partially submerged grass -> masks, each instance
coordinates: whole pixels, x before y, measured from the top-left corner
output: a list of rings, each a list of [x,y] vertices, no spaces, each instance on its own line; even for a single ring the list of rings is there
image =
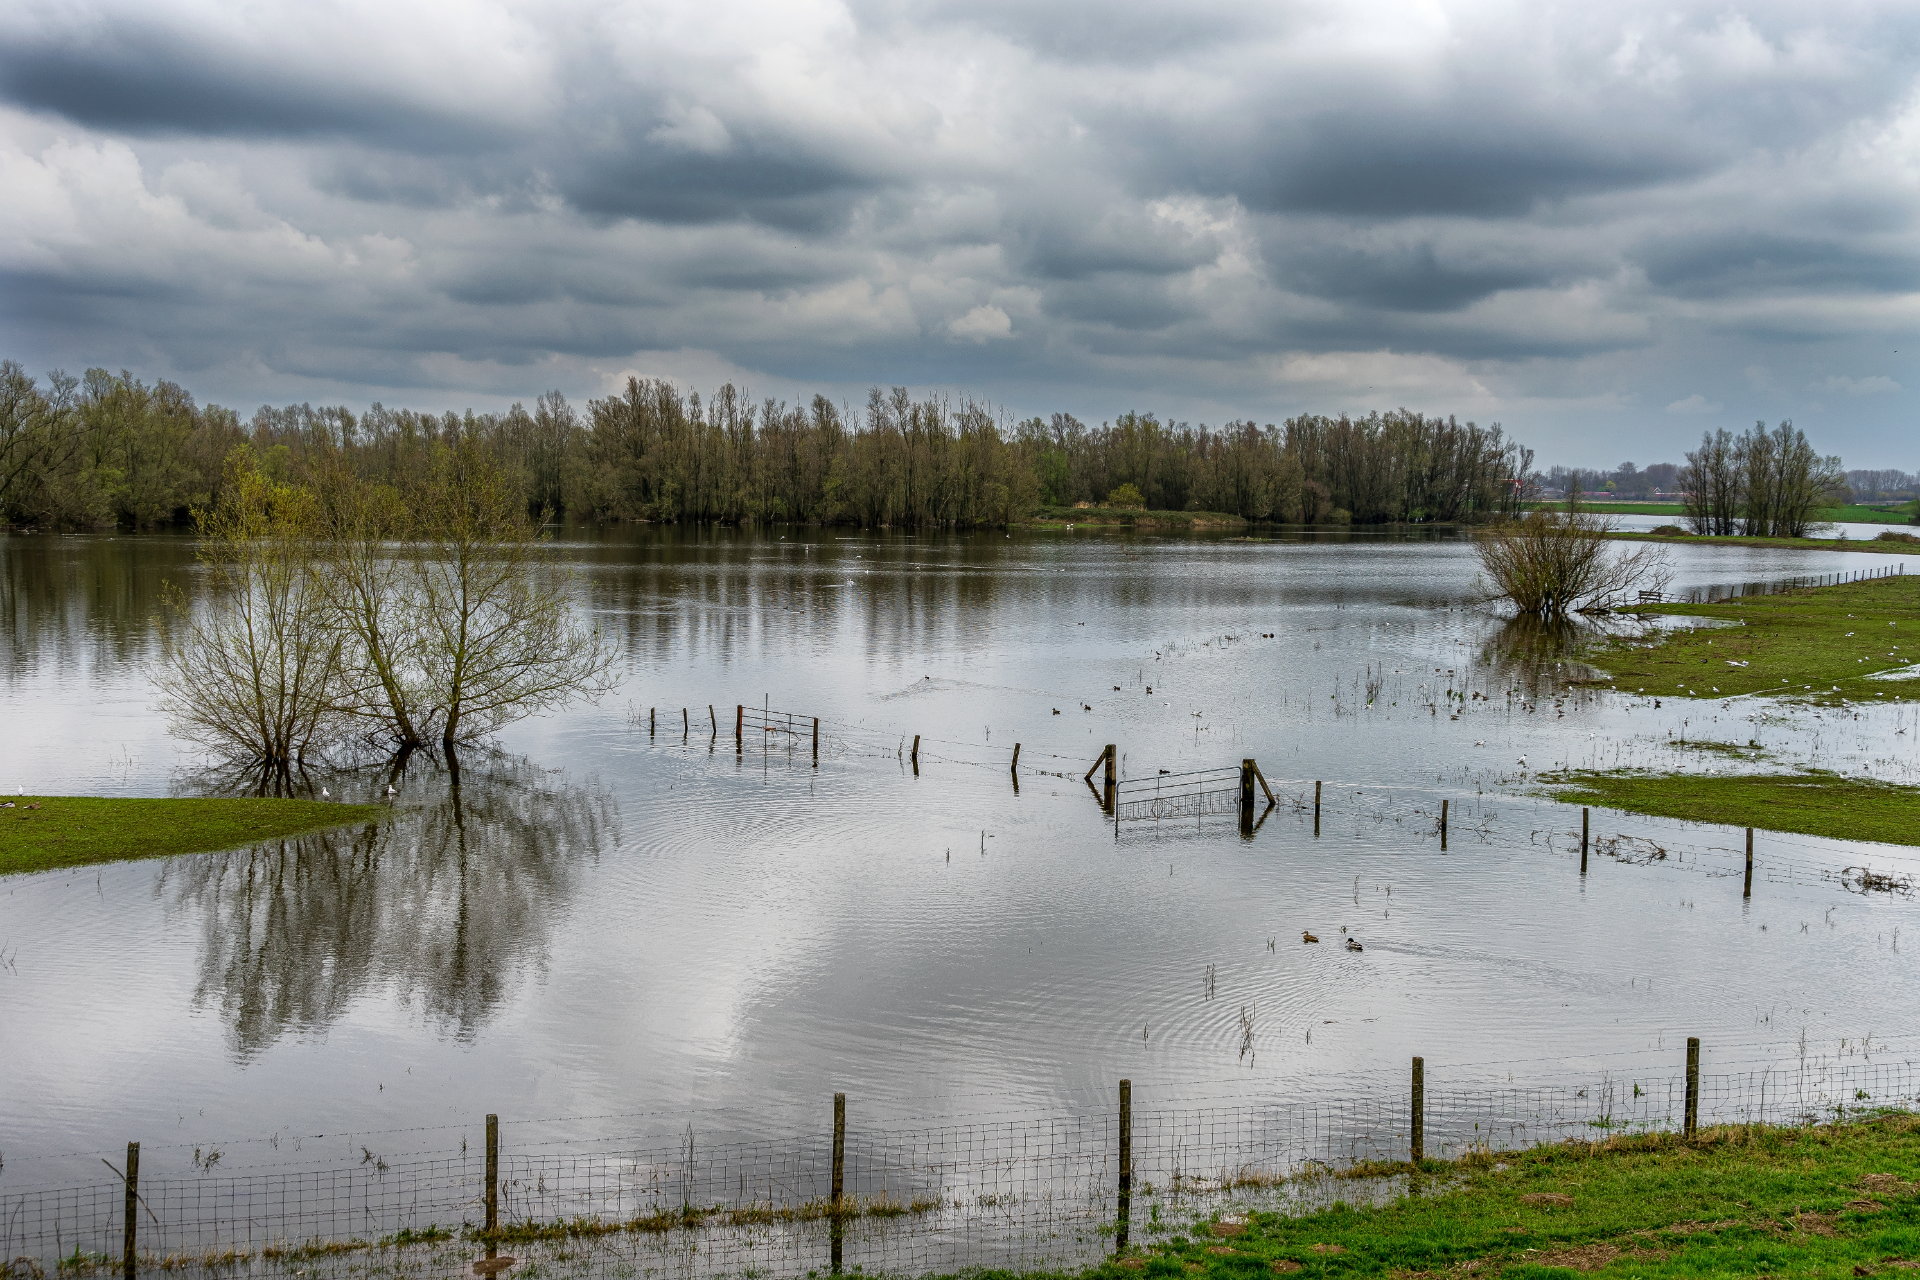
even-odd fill
[[[1905,667],[1920,659],[1920,573],[1701,604],[1650,605],[1645,612],[1729,621],[1740,625],[1674,629],[1644,636],[1617,636],[1600,643],[1587,657],[1609,675],[1585,682],[1666,698],[1769,694],[1822,702],[1920,700],[1920,679],[1870,679],[1877,673]]]
[[[1699,535],[1653,531],[1614,531],[1607,535],[1610,539],[1657,542],[1695,546],[1704,545],[1775,549],[1782,548],[1830,551],[1870,552],[1879,554],[1898,553],[1909,544],[1865,538],[1849,539],[1833,539]]]
[[[1693,1138],[1661,1133],[1543,1147],[1516,1155],[1479,1154],[1456,1163],[1428,1162],[1411,1182],[1409,1196],[1375,1207],[1335,1206],[1303,1217],[1260,1213],[1194,1222],[1185,1234],[1149,1244],[1085,1273],[1108,1280],[1130,1280],[1134,1276],[1247,1280],[1276,1274],[1415,1277],[1464,1276],[1543,1280],[1584,1274],[1617,1277],[1905,1275],[1920,1263],[1920,1121],[1898,1114],[1863,1123],[1811,1128],[1732,1127],[1704,1130]]]
[[[14,808],[0,808],[0,875],[12,874],[120,860],[222,850],[344,824],[374,820],[385,811],[380,807],[288,799],[33,797],[0,797]]]
[[[1562,803],[1592,805],[1648,815],[1849,840],[1920,845],[1920,788],[1817,771],[1768,775],[1701,775],[1622,770],[1601,771],[1569,770],[1538,777]]]

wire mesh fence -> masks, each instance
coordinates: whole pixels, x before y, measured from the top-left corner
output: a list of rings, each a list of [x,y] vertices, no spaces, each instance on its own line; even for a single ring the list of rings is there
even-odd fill
[[[479,1144],[421,1158],[380,1158],[365,1150],[353,1162],[139,1179],[135,1207],[138,1269],[231,1274],[464,1274],[483,1251],[543,1260],[558,1270],[597,1275],[784,1276],[843,1269],[917,1274],[987,1266],[1077,1266],[1112,1251],[1116,1224],[1120,1117],[1113,1107],[1078,1114],[846,1131],[837,1201],[831,1130],[774,1140],[705,1139],[692,1123],[679,1134],[559,1134],[550,1122],[503,1123],[497,1177],[498,1230],[486,1232],[487,1164]],[[1133,1238],[1179,1227],[1228,1204],[1278,1207],[1325,1202],[1332,1175],[1359,1170],[1393,1181],[1380,1165],[1409,1158],[1413,1104],[1402,1080],[1365,1080],[1346,1101],[1262,1100],[1131,1112]],[[1428,1089],[1424,1106],[1425,1153],[1433,1159],[1682,1126],[1685,1078],[1619,1071],[1577,1088]],[[1700,1123],[1811,1124],[1920,1101],[1920,1069],[1904,1060],[1825,1062],[1702,1077]],[[17,1277],[122,1271],[127,1193],[114,1161],[114,1173],[94,1184],[0,1191],[0,1274]]]

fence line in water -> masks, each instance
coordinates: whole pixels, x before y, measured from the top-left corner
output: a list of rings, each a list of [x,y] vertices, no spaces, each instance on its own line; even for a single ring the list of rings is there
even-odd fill
[[[247,1267],[257,1275],[363,1268],[370,1255],[421,1259],[427,1272],[465,1271],[479,1252],[536,1256],[556,1250],[599,1259],[593,1273],[632,1267],[694,1278],[752,1267],[771,1277],[856,1266],[867,1270],[930,1271],[972,1266],[1071,1265],[1103,1257],[1130,1227],[1137,1240],[1229,1203],[1312,1204],[1332,1193],[1314,1175],[1392,1162],[1526,1148],[1540,1143],[1728,1123],[1811,1124],[1920,1101],[1920,1064],[1910,1061],[1836,1063],[1700,1076],[1694,1051],[1685,1076],[1610,1071],[1585,1088],[1452,1089],[1423,1079],[1417,1058],[1410,1089],[1376,1081],[1350,1101],[1250,1102],[1165,1109],[1104,1107],[1077,1114],[896,1129],[866,1127],[836,1108],[835,1123],[781,1140],[705,1140],[690,1122],[681,1135],[555,1137],[550,1122],[503,1123],[497,1149],[479,1142],[436,1158],[360,1157],[328,1167],[139,1178],[113,1162],[113,1178],[89,1185],[0,1191],[0,1276],[116,1272]],[[134,1252],[125,1253],[129,1209],[134,1219]]]

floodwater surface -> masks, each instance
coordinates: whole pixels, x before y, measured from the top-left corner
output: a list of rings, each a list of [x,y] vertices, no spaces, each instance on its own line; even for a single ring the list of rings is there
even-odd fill
[[[287,1158],[286,1143],[415,1150],[489,1112],[588,1132],[607,1115],[635,1128],[781,1134],[819,1125],[839,1090],[863,1124],[1082,1109],[1128,1077],[1143,1100],[1343,1097],[1425,1055],[1429,1083],[1553,1085],[1676,1071],[1686,1036],[1704,1039],[1709,1071],[1903,1052],[1920,1005],[1908,952],[1920,942],[1913,904],[1900,892],[1860,892],[1859,866],[1906,875],[1906,850],[1761,833],[1753,899],[1742,901],[1740,832],[1595,812],[1591,864],[1580,874],[1579,813],[1534,793],[1533,775],[1562,764],[1712,767],[1726,755],[1699,745],[1759,743],[1772,766],[1812,764],[1913,783],[1920,732],[1912,706],[1794,707],[1566,687],[1579,674],[1564,637],[1475,608],[1471,544],[1443,533],[1194,538],[1028,533],[919,538],[818,531],[620,530],[563,535],[554,554],[577,570],[579,603],[623,648],[624,684],[603,703],[524,723],[462,758],[458,788],[440,761],[408,761],[387,821],[253,849],[0,879],[0,1187],[95,1175],[98,1153],[139,1137],[161,1171],[217,1147],[233,1165]],[[162,583],[195,581],[191,543],[167,537],[0,537],[0,792],[200,795],[236,785],[171,739],[155,707]],[[1676,587],[1759,581],[1899,564],[1897,556],[1699,546],[1675,549]],[[1254,758],[1280,801],[1243,835],[1228,770]],[[343,799],[382,797],[392,771],[378,765],[314,776]],[[1111,742],[1124,780],[1118,821],[1081,778]]]

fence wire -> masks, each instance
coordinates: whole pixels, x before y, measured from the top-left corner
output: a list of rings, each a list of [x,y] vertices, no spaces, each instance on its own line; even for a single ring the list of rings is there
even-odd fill
[[[840,1268],[905,1273],[1089,1263],[1112,1249],[1118,1166],[1118,1114],[1110,1111],[847,1133],[840,1212],[833,1212],[831,1132],[709,1143],[691,1123],[682,1133],[578,1138],[545,1131],[549,1122],[503,1123],[498,1177],[500,1231],[492,1247],[570,1274],[708,1279],[739,1272],[774,1278]],[[485,1160],[478,1142],[464,1153],[429,1159],[361,1157],[352,1163],[139,1180],[138,1267],[229,1275],[465,1274],[484,1249]],[[1346,1102],[1273,1100],[1134,1112],[1132,1134],[1135,1238],[1225,1204],[1307,1204],[1314,1176],[1409,1157],[1412,1112],[1404,1084],[1377,1079]],[[1428,1089],[1424,1130],[1429,1157],[1681,1127],[1685,1078],[1620,1070],[1579,1088]],[[1852,1061],[1703,1076],[1699,1112],[1702,1123],[1810,1124],[1920,1101],[1920,1075],[1913,1061]],[[125,1185],[109,1178],[93,1184],[0,1192],[0,1275],[19,1277],[120,1271]]]

